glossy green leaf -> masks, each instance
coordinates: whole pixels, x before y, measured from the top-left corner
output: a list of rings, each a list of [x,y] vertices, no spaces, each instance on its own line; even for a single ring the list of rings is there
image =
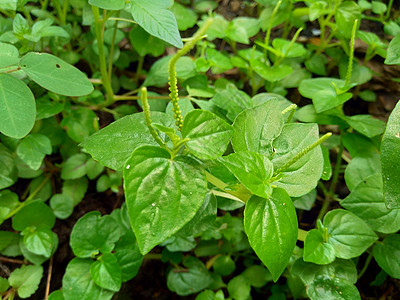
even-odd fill
[[[231,298],[237,300],[245,300],[250,298],[251,287],[249,283],[244,276],[240,275],[235,277],[230,280],[227,286],[228,291]]]
[[[232,145],[235,151],[235,152],[244,151],[254,151],[268,156],[273,153],[272,141],[280,134],[283,127],[283,119],[279,105],[277,100],[271,98],[270,100],[255,107],[245,110],[237,116],[233,125],[234,131],[232,138]]]
[[[301,158],[281,173],[283,176],[274,183],[278,186],[285,189],[291,197],[298,197],[308,193],[315,188],[322,174],[324,162],[321,147],[316,147]],[[272,161],[275,171],[303,150],[318,140],[319,136],[318,124],[311,124],[291,123],[284,126],[280,135],[272,143],[275,153],[272,157]]]
[[[90,94],[94,89],[87,77],[83,73],[73,66],[65,62],[57,57],[50,54],[30,52],[21,59],[20,64],[21,69],[34,81],[39,85],[50,91],[61,95],[70,96],[82,96]]]
[[[108,253],[112,251],[116,242],[120,239],[120,230],[118,225],[114,219],[110,216],[101,216],[99,212],[94,211],[89,213],[88,213],[78,220],[71,233],[70,245],[74,253],[77,257],[86,258],[99,254],[99,252],[104,253]]]
[[[354,284],[357,282],[357,268],[352,260],[348,260],[337,258],[331,263],[327,265],[319,265],[312,263],[303,261],[303,258],[299,258],[293,263],[291,270],[292,275],[298,276],[302,280],[305,285],[312,283],[317,276],[324,275],[328,276],[332,278],[339,278],[347,281]]]
[[[368,155],[357,156],[352,159],[347,166],[345,170],[345,180],[346,184],[350,191],[353,191],[354,188],[368,177],[376,173],[381,173],[380,158],[379,154],[371,151]],[[380,178],[379,182],[381,183],[382,181]]]
[[[167,250],[171,252],[187,252],[195,248],[197,244],[195,239],[191,236],[181,236],[179,233],[172,236],[162,243],[161,245],[166,247]]]
[[[149,131],[146,125],[143,113],[139,113],[124,117],[116,121],[94,134],[84,141],[81,145],[95,160],[110,168],[118,170],[122,170],[126,161],[137,147],[144,145],[158,145],[154,140]],[[167,127],[172,127],[175,122],[172,116],[158,112],[152,112],[151,117],[154,122],[162,124]],[[165,138],[165,134],[161,134],[161,138]]]
[[[324,218],[323,224],[328,230],[328,243],[332,245],[335,250],[336,257],[347,259],[359,256],[375,242],[378,238],[376,234],[371,229],[364,221],[355,215],[348,211],[340,209],[336,209],[327,213]]]
[[[14,46],[13,45],[0,42],[0,68],[1,68],[17,64],[19,61],[19,53],[18,49]]]
[[[106,253],[101,256],[95,262],[91,264],[90,269],[90,273],[93,280],[96,284],[102,288],[116,292],[120,291],[122,280],[121,266],[118,263],[117,259],[112,253]]]
[[[400,230],[400,208],[389,210],[387,209],[383,198],[383,185],[381,175],[379,172],[366,177],[361,181],[358,184],[346,198],[340,202],[342,206],[356,215],[364,221],[375,231],[388,234],[389,233],[394,233]]]
[[[20,268],[16,269],[10,274],[9,281],[10,285],[16,290],[20,298],[27,298],[34,294],[37,289],[42,278],[43,272],[43,267],[39,265],[24,265]]]
[[[63,194],[70,197],[73,201],[73,205],[75,206],[81,202],[84,197],[86,192],[88,188],[88,180],[85,176],[81,178],[73,180],[65,180],[63,183],[62,190],[62,194]]]
[[[28,134],[34,125],[36,115],[35,100],[31,90],[20,80],[8,74],[0,73],[0,118],[2,121],[0,124],[0,132],[8,136],[15,138],[21,138]]]
[[[342,104],[348,100],[352,97],[352,93],[338,93],[337,90],[341,89],[344,85],[346,81],[342,80],[333,78],[325,78],[321,77],[321,78],[306,79],[301,82],[299,86],[299,91],[302,96],[313,99],[313,104],[317,113],[320,113],[336,107]]]
[[[276,282],[284,270],[289,261],[296,243],[298,229],[296,212],[292,202],[286,191],[280,188],[276,188],[268,199],[264,199],[254,195],[246,204],[244,215],[244,221],[245,231],[249,239],[249,243],[263,263],[265,264],[271,273],[275,282]]]
[[[175,2],[171,8],[171,10],[174,14],[176,18],[177,22],[178,28],[180,31],[184,31],[188,29],[193,27],[196,23],[197,19],[198,18],[196,13],[191,9],[184,6],[176,2]]]
[[[265,156],[256,152],[246,151],[241,151],[222,157],[220,160],[235,176],[242,184],[254,194],[261,197],[268,198],[272,192],[272,188],[268,180],[273,176],[273,166],[270,160]]]
[[[61,172],[61,178],[65,180],[76,179],[85,176],[87,171],[86,167],[86,163],[88,159],[88,158],[87,154],[79,153],[69,157],[63,164]]]
[[[168,7],[163,0],[150,1],[144,0],[136,0],[131,3],[131,8],[130,10],[136,22],[144,29],[150,34],[167,42],[174,46],[181,48],[183,45],[178,28],[176,20],[174,14],[170,10],[166,9]]]
[[[375,259],[380,267],[388,274],[393,278],[400,279],[400,263],[398,258],[400,254],[400,234],[395,234],[387,237],[381,242],[377,243],[373,250],[373,254]]]
[[[120,10],[124,8],[125,4],[125,0],[89,0],[89,4],[103,9],[110,10]]]
[[[280,81],[289,75],[293,72],[293,68],[290,65],[282,64],[274,66],[267,66],[264,62],[258,61],[251,61],[251,65],[255,72],[267,81],[274,82]]]
[[[201,159],[214,159],[222,155],[225,151],[230,140],[232,132],[232,127],[223,120],[209,111],[201,110],[193,110],[186,115],[181,132],[184,139],[189,139],[185,144],[186,146],[193,155]]]
[[[390,65],[396,64],[400,64],[400,34],[397,34],[390,42],[387,51],[387,55],[386,59],[384,63]]]
[[[356,300],[361,299],[360,295],[357,289],[354,285],[347,281],[339,278],[332,278],[323,274],[322,276],[317,276],[314,281],[309,284],[307,288],[307,294],[311,300],[330,299]]]
[[[2,144],[0,144],[0,158],[1,156],[0,163],[0,189],[3,189],[12,186],[16,181],[18,176],[18,172],[16,167],[15,164],[14,158],[11,152]]]
[[[305,262],[312,262],[316,264],[321,264],[323,265],[328,264],[335,260],[335,251],[332,245],[324,242],[323,235],[320,231],[316,229],[311,229],[308,233],[304,242],[304,253],[303,257]]]
[[[338,7],[336,12],[335,15],[335,20],[336,24],[340,31],[342,31],[344,35],[347,39],[351,37],[352,28],[355,21],[356,20],[360,20],[361,18],[361,10],[357,3],[352,1],[343,1]]]
[[[12,220],[12,226],[14,230],[21,231],[28,227],[33,226],[45,225],[52,229],[55,223],[55,217],[52,211],[46,204],[41,201],[36,201],[32,203],[27,205],[26,205],[20,210],[16,213]]]
[[[51,293],[48,298],[48,300],[64,300],[64,298],[61,288],[60,290],[56,290]]]
[[[254,287],[259,288],[263,287],[267,282],[272,281],[272,277],[270,272],[263,266],[259,265],[252,265],[247,268],[243,272],[241,275],[245,277],[249,284]]]
[[[208,287],[212,282],[212,278],[209,272],[204,265],[200,260],[194,257],[189,256],[184,260],[183,264],[186,268],[184,272],[179,272],[179,269],[172,269],[169,273],[167,277],[167,282],[168,288],[172,291],[176,293],[180,296],[183,296],[196,293]]]
[[[8,214],[16,208],[20,203],[18,197],[18,195],[8,190],[4,190],[0,191],[0,224],[7,218]],[[0,248],[1,250],[1,245]]]
[[[217,93],[211,100],[213,104],[226,111],[227,111],[227,116],[230,121],[234,121],[237,115],[246,109],[253,107],[252,102],[249,96],[245,93],[239,90],[234,87],[229,86],[228,88]]]
[[[136,149],[126,163],[124,171],[124,187],[127,206],[133,230],[135,234],[142,254],[146,254],[155,246],[160,243],[183,227],[188,221],[192,219],[202,204],[206,193],[206,182],[204,172],[195,160],[189,157],[178,156],[172,160],[169,153],[165,150],[155,146],[143,146]]]
[[[126,282],[135,277],[138,272],[143,260],[143,257],[140,252],[134,235],[130,228],[129,219],[128,221],[129,231],[127,231],[116,244],[114,250],[114,254],[118,261],[118,264],[121,266],[122,282]]]
[[[16,150],[17,155],[33,170],[38,170],[40,167],[45,156],[46,155],[50,155],[52,152],[52,147],[50,139],[46,136],[41,134],[30,134],[21,141]]]
[[[62,280],[63,294],[65,300],[77,300],[75,299],[89,300],[93,299],[100,300],[110,300],[114,293],[108,290],[102,288],[95,284],[91,277],[90,272],[90,267],[92,263],[92,260],[88,259],[75,258],[69,262]]]
[[[398,154],[400,150],[400,101],[399,101],[389,117],[385,132],[382,139],[381,148],[381,164],[382,168],[383,190],[386,206],[390,209],[400,207],[400,170],[398,167]]]
[[[384,132],[385,128],[385,123],[382,121],[378,119],[373,118],[371,115],[354,115],[356,116],[346,117],[345,119],[346,121],[352,128],[370,138],[371,138],[375,136],[380,135]]]
[[[54,239],[58,239],[57,238],[54,233],[46,226],[41,226],[35,229],[29,228],[25,229],[22,233],[24,237],[23,240],[27,250],[34,254],[44,256],[49,259],[52,253],[52,249],[54,244]]]
[[[53,211],[55,216],[59,219],[67,219],[72,214],[74,206],[74,202],[72,198],[65,194],[56,194],[51,197],[50,202],[50,206]]]
[[[129,37],[132,44],[134,48],[140,56],[145,56],[149,54],[155,57],[159,56],[163,54],[165,50],[165,43],[161,40],[151,35],[146,31],[139,26],[135,26],[129,33]]]

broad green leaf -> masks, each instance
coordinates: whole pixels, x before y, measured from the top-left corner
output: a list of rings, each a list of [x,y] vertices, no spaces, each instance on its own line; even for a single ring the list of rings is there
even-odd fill
[[[89,4],[107,10],[120,10],[124,8],[125,4],[125,0],[89,0]]]
[[[398,258],[400,254],[400,234],[396,234],[386,237],[382,242],[378,242],[373,249],[373,254],[375,259],[380,267],[388,274],[393,278],[400,279],[400,263]]]
[[[368,156],[358,156],[354,157],[346,167],[345,172],[345,180],[346,184],[350,191],[353,191],[354,188],[368,177],[376,173],[381,174],[380,157],[378,153],[374,152],[370,152]],[[382,178],[378,182],[382,187]]]
[[[235,152],[244,151],[254,151],[268,156],[273,153],[272,141],[280,134],[283,127],[283,119],[280,108],[278,104],[278,100],[270,99],[270,100],[255,107],[246,110],[242,112],[237,116],[233,125],[234,131],[232,138],[232,145],[235,151]]]
[[[304,261],[308,262],[312,262],[316,264],[327,265],[335,260],[335,251],[332,245],[324,241],[323,235],[320,231],[316,229],[311,229],[308,233],[304,242],[304,251],[303,258],[304,256]]]
[[[51,231],[47,226],[40,226],[37,228],[27,228],[21,233],[24,237],[23,240],[27,250],[37,255],[41,255],[47,258],[50,258],[53,248],[54,243],[54,239],[58,239],[57,238],[56,234]]]
[[[36,120],[39,120],[48,118],[61,112],[64,108],[64,104],[63,102],[59,102],[51,101],[49,96],[47,95],[36,99],[36,109],[37,111],[36,116]]]
[[[31,90],[20,80],[8,74],[0,73],[0,119],[2,120],[0,123],[0,132],[13,138],[21,138],[27,135],[34,125],[36,115],[35,100]]]
[[[129,33],[129,37],[132,44],[134,48],[140,56],[145,56],[149,54],[155,57],[159,56],[163,54],[165,50],[165,43],[161,40],[151,35],[139,26],[135,26]]]
[[[62,190],[62,194],[63,194],[70,197],[73,201],[73,205],[75,206],[81,202],[84,197],[86,192],[88,188],[88,180],[85,176],[81,178],[73,180],[65,180],[63,183]]]
[[[24,241],[25,240],[21,238],[19,241],[19,248],[23,256],[30,262],[36,265],[41,265],[46,261],[50,258],[48,256],[40,255],[34,253],[28,250],[26,245]],[[56,234],[53,234],[53,238],[52,240],[53,244],[51,246],[51,252],[50,257],[56,251],[58,244],[58,238]],[[37,248],[38,244],[29,246],[36,246],[37,249],[43,248],[43,244],[39,244],[39,248],[38,246]],[[27,231],[31,228],[28,228],[24,231]],[[49,244],[47,244],[47,247],[49,247]]]
[[[389,209],[400,207],[400,170],[398,167],[398,154],[400,150],[400,101],[399,101],[389,117],[385,132],[382,139],[381,148],[381,162],[382,170],[383,188],[384,198],[386,205]]]
[[[9,283],[7,279],[6,278],[0,277],[0,293],[3,293],[7,291],[9,287]]]
[[[208,62],[209,62],[212,68],[211,70],[213,74],[221,74],[228,70],[232,69],[233,67],[230,60],[229,56],[225,53],[211,48],[207,48],[206,53]]]
[[[220,160],[235,176],[242,184],[254,194],[260,197],[268,198],[272,192],[272,188],[268,180],[273,176],[273,166],[270,160],[265,156],[256,152],[246,151],[240,151],[221,158]]]
[[[13,20],[13,32],[18,39],[23,39],[25,34],[28,34],[30,30],[30,28],[28,22],[20,13],[16,14]]]
[[[353,1],[345,1],[341,3],[340,4],[337,9],[335,15],[335,21],[337,26],[339,30],[343,32],[343,33],[346,38],[350,38],[351,36],[353,24],[354,24],[355,20],[360,20],[361,18],[361,10],[357,3]]]
[[[202,204],[206,193],[206,181],[204,171],[193,158],[179,156],[172,159],[166,150],[152,146],[143,146],[136,149],[126,163],[124,171],[124,187],[127,206],[133,230],[135,234],[142,254],[146,254],[155,246],[160,243],[183,227],[186,223],[192,219]]]
[[[16,182],[18,176],[18,172],[16,167],[15,164],[14,158],[11,152],[2,144],[0,144],[0,158],[1,156],[0,163],[0,190],[11,186]]]
[[[227,111],[227,116],[230,121],[234,121],[237,115],[246,109],[253,107],[252,102],[249,96],[245,93],[241,91],[234,87],[231,86],[226,89],[218,93],[211,99],[212,103],[224,110]]]
[[[70,96],[82,96],[91,94],[94,88],[86,76],[86,75],[73,66],[65,62],[57,57],[50,54],[32,52],[27,54],[21,59],[20,64],[21,69],[34,81],[39,85],[50,91],[61,95]]]
[[[241,275],[245,277],[249,284],[254,287],[259,288],[264,287],[267,282],[272,281],[272,277],[270,273],[264,266],[258,265],[250,265],[246,270],[245,269]]]
[[[191,9],[184,6],[176,2],[175,2],[171,8],[171,10],[174,14],[176,18],[177,23],[179,31],[184,31],[188,29],[193,27],[196,23],[197,19],[198,18],[196,13]]]
[[[197,244],[196,241],[193,236],[182,236],[178,234],[175,234],[162,243],[161,245],[166,247],[167,250],[171,252],[187,252],[195,248]]]
[[[19,53],[18,49],[14,46],[13,45],[0,42],[0,68],[4,68],[5,67],[14,65],[18,63],[19,61]]]
[[[308,193],[315,188],[322,174],[324,161],[323,160],[322,151],[320,147],[316,147],[282,172],[282,178],[278,179],[274,184],[286,190],[291,197],[298,197]],[[274,170],[278,169],[303,150],[318,140],[319,137],[317,124],[311,124],[291,123],[284,126],[281,133],[273,142],[274,154],[272,157],[272,162],[274,166]]]
[[[16,269],[10,274],[9,281],[10,285],[16,290],[20,298],[27,298],[34,294],[37,289],[42,278],[43,272],[43,267],[39,265],[24,265],[20,268]]]
[[[2,242],[2,246],[0,248],[0,253],[3,255],[11,257],[15,257],[21,255],[22,255],[21,250],[19,245],[21,239],[19,234],[8,231],[6,232],[0,231],[0,242]]]
[[[275,38],[272,42],[272,44],[275,50],[279,51],[283,55],[281,56],[290,58],[297,57],[302,57],[306,56],[307,52],[307,51],[304,47],[304,46],[298,43],[293,43],[290,41],[285,39],[279,38]]]
[[[77,142],[81,142],[83,141],[92,134],[96,132],[96,126],[98,129],[98,117],[93,111],[88,108],[84,107],[78,107],[78,108],[71,110],[68,115],[64,116],[63,121],[62,119],[61,125],[66,131],[69,137],[73,140]]]
[[[96,160],[108,167],[117,170],[122,170],[126,161],[137,147],[144,145],[158,145],[154,140],[149,131],[146,125],[143,113],[138,113],[124,117],[112,123],[91,136],[80,145]],[[167,127],[172,127],[175,122],[172,116],[158,112],[151,112],[151,117],[153,121],[164,125]],[[165,138],[165,135],[161,133],[161,138]]]
[[[250,298],[251,287],[249,283],[245,277],[241,275],[235,277],[230,280],[227,286],[227,289],[231,298],[237,300],[245,300]]]
[[[201,110],[193,110],[186,115],[182,129],[182,137],[185,139],[189,139],[185,144],[186,146],[193,155],[201,159],[214,159],[221,156],[225,152],[231,137],[232,131],[232,127],[223,120],[209,111]]]
[[[143,257],[140,252],[134,235],[130,228],[129,219],[126,221],[128,222],[127,226],[129,226],[129,231],[126,232],[116,244],[114,250],[114,254],[117,259],[120,266],[121,266],[122,282],[128,281],[135,277],[138,272],[143,260]]]
[[[291,270],[292,275],[298,276],[302,280],[305,285],[312,283],[317,276],[324,275],[328,276],[332,278],[339,278],[350,282],[354,284],[357,282],[357,268],[352,260],[347,260],[338,258],[330,264],[326,265],[319,265],[312,263],[303,261],[303,258],[299,258],[293,263]]]
[[[88,157],[87,155],[82,153],[78,153],[68,158],[63,164],[61,172],[61,178],[65,180],[77,179],[82,177],[85,176],[87,171],[86,166],[86,162],[88,161]]]
[[[120,291],[122,280],[121,266],[118,263],[117,259],[112,253],[106,253],[101,256],[95,262],[91,264],[90,269],[90,273],[93,280],[96,284],[102,288],[116,292]]]
[[[235,263],[232,259],[230,255],[222,255],[224,256],[219,256],[215,261],[213,267],[214,272],[215,272],[223,276],[227,276],[231,274],[235,269]]]
[[[371,115],[354,115],[356,116],[346,117],[345,119],[346,121],[352,128],[370,138],[371,138],[375,136],[380,135],[384,132],[385,128],[385,123],[382,121],[378,119],[373,118]]]
[[[52,211],[46,204],[41,201],[36,201],[32,203],[25,206],[20,210],[16,213],[12,220],[12,225],[13,229],[18,231],[22,231],[26,228],[32,226],[36,226],[45,225],[49,227],[49,228],[53,228],[55,221],[55,217]]]
[[[400,208],[390,209],[392,210],[387,209],[383,197],[383,185],[381,175],[380,173],[376,173],[365,178],[361,181],[358,184],[346,198],[340,202],[341,205],[362,219],[375,231],[387,234],[390,233],[394,233],[400,230]]]
[[[46,136],[41,134],[30,134],[21,141],[16,150],[17,155],[33,170],[38,170],[40,167],[45,156],[46,155],[50,155],[52,152],[52,147],[50,139]]]
[[[202,262],[198,259],[194,257],[189,256],[184,260],[183,265],[186,267],[185,272],[179,272],[179,269],[172,269],[169,273],[167,277],[167,282],[168,288],[172,291],[176,293],[180,296],[184,296],[196,293],[208,287],[212,283],[212,279],[211,275]]]
[[[267,267],[271,273],[274,281],[276,282],[286,267],[293,252],[297,239],[297,233],[298,229],[296,212],[292,202],[286,191],[280,188],[276,188],[268,199],[261,198],[257,196],[253,196],[246,204],[244,215],[244,222],[245,230],[251,246],[261,260]]]
[[[14,10],[14,12],[17,8],[18,0],[3,0],[0,4],[0,8],[7,10]]]
[[[94,299],[99,300],[110,300],[114,293],[108,290],[102,288],[95,284],[91,277],[90,272],[90,267],[92,263],[92,260],[88,259],[75,258],[69,262],[62,280],[62,287],[63,295],[65,300],[74,300],[78,299],[85,300],[90,300]]]
[[[399,32],[390,42],[387,51],[387,55],[386,59],[384,63],[390,65],[396,64],[400,64],[400,34]]]
[[[55,216],[59,219],[67,219],[72,214],[74,206],[74,202],[72,198],[69,196],[65,194],[56,194],[51,197],[50,202],[50,206],[52,209]]]
[[[64,300],[64,297],[61,289],[59,290],[54,291],[49,295],[48,300]]]
[[[88,178],[92,180],[98,177],[103,171],[104,170],[104,166],[101,164],[92,159],[89,159],[86,163],[86,174],[88,177]]]
[[[291,74],[293,72],[293,68],[289,65],[283,64],[272,66],[267,66],[264,62],[260,61],[251,61],[251,65],[255,72],[267,81],[274,82],[280,81]]]
[[[361,299],[360,295],[356,287],[352,284],[346,280],[338,278],[332,278],[323,274],[322,276],[317,276],[314,281],[309,284],[307,288],[307,294],[311,300],[331,299],[335,299],[352,300],[356,300]]]
[[[345,81],[339,79],[331,78],[325,78],[321,77],[321,78],[306,79],[301,82],[299,86],[299,91],[302,96],[313,99],[313,104],[317,113],[320,113],[336,107],[342,104],[348,100],[352,97],[351,93],[340,93],[339,94],[337,90],[341,89],[345,85]]]
[[[312,191],[300,197],[294,197],[292,198],[294,206],[298,209],[300,209],[310,211],[313,207],[316,200],[317,195],[317,191],[318,190],[314,189]]]
[[[359,256],[375,242],[378,238],[368,225],[361,219],[348,211],[340,209],[336,209],[327,213],[324,218],[323,224],[328,230],[328,243],[332,245],[335,250],[336,257],[347,259]]]
[[[10,212],[17,208],[20,203],[18,199],[18,195],[8,190],[4,190],[0,191],[0,225],[6,218]],[[1,245],[0,248],[1,250]]]
[[[131,3],[131,8],[130,10],[136,22],[144,29],[150,34],[167,42],[174,46],[181,48],[183,45],[178,28],[176,20],[174,14],[170,10],[166,9],[165,5],[163,0],[150,1],[144,0],[136,0]]]
[[[101,216],[97,210],[92,212],[88,213],[78,220],[71,233],[70,245],[74,253],[77,257],[86,258],[99,254],[99,252],[103,253],[109,253],[113,250],[115,243],[120,239],[120,228],[114,219],[110,216]]]

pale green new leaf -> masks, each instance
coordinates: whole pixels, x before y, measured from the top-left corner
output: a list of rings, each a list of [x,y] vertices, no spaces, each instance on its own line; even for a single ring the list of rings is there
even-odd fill
[[[311,229],[308,233],[304,242],[304,253],[303,255],[304,261],[324,265],[331,263],[335,260],[335,251],[332,245],[328,243],[324,242],[322,233],[316,229]]]
[[[47,258],[50,258],[55,240],[58,240],[54,233],[46,226],[41,226],[34,230],[30,228],[28,228],[21,233],[24,237],[23,241],[28,251],[32,252],[32,253],[37,255],[41,255]]]
[[[233,131],[231,126],[223,120],[211,112],[203,110],[193,110],[186,115],[184,121],[182,129],[182,135],[183,139],[189,139],[185,144],[186,146],[193,155],[201,159],[214,159],[220,156],[224,153],[231,138],[232,131]]]
[[[9,281],[10,285],[17,291],[19,297],[23,298],[27,298],[34,294],[37,289],[42,278],[43,272],[43,267],[39,265],[24,265],[20,268],[16,269],[10,274]]]
[[[16,150],[17,155],[33,170],[38,170],[40,167],[45,156],[46,155],[50,155],[52,152],[52,147],[50,139],[46,136],[41,134],[30,134],[21,141]]]
[[[28,134],[34,125],[36,115],[35,100],[31,90],[20,80],[8,74],[0,73],[0,132],[8,136],[15,138],[21,138]]]
[[[371,229],[364,221],[355,215],[348,211],[340,209],[336,209],[327,213],[324,218],[323,224],[328,230],[328,240],[327,242],[331,244],[335,250],[336,257],[347,259],[353,258],[359,256],[371,246],[378,238],[376,234]]]
[[[257,255],[270,271],[275,282],[276,282],[286,267],[293,252],[297,239],[297,235],[298,229],[296,212],[292,202],[286,191],[280,188],[276,188],[268,199],[266,199],[256,196],[251,197],[246,204],[244,215],[244,222],[245,230],[251,246]]]
[[[143,146],[136,149],[126,163],[124,171],[124,187],[127,206],[132,227],[138,242],[139,247],[142,254],[148,253],[153,247],[162,242],[183,227],[186,223],[192,219],[202,204],[206,193],[207,187],[204,171],[193,158],[179,156],[171,159],[169,152],[161,148],[152,146]]]
[[[136,0],[131,3],[131,12],[135,21],[149,33],[169,43],[174,46],[181,48],[183,45],[178,28],[176,20],[174,14],[170,10],[166,9],[165,5],[162,0],[151,1],[145,0]]]
[[[273,176],[273,166],[270,160],[265,156],[256,152],[246,151],[240,151],[221,158],[220,160],[235,176],[242,184],[254,194],[261,197],[268,198],[272,192],[272,188],[268,180]]]
[[[97,285],[105,289],[117,292],[120,290],[122,281],[122,274],[120,265],[118,263],[117,258],[113,255],[115,254],[107,253],[99,257],[95,262],[91,264],[90,269],[90,273],[93,280]]]
[[[143,113],[138,113],[124,117],[112,123],[94,134],[85,140],[81,145],[93,158],[108,167],[117,170],[122,170],[126,161],[137,147],[144,145],[158,145],[154,140],[149,131],[146,125]],[[157,123],[159,123],[167,127],[172,127],[175,122],[172,116],[158,112],[151,112],[151,118]],[[161,138],[165,138],[165,134],[160,134]]]
[[[398,166],[398,154],[400,151],[400,101],[399,101],[389,117],[385,132],[382,139],[381,148],[381,164],[382,168],[383,190],[386,205],[389,209],[396,208],[400,208],[400,169]]]
[[[32,52],[27,54],[21,59],[20,64],[21,69],[34,81],[39,85],[50,91],[61,95],[70,96],[82,96],[91,94],[94,88],[88,79],[86,75],[76,68],[57,57],[46,53],[38,53]]]

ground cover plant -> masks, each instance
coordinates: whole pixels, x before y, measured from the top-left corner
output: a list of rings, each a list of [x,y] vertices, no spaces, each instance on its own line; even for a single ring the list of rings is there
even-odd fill
[[[398,165],[400,146],[400,6],[395,1],[291,0],[226,1],[190,0],[7,0],[0,2],[0,292],[2,299],[236,299],[396,299],[399,295],[400,263],[400,171]]]

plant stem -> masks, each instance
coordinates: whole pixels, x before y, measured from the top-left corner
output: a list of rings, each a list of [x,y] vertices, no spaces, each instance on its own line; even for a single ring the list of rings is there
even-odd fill
[[[325,197],[323,204],[317,218],[317,220],[322,220],[322,219],[328,210],[331,202],[331,198],[328,194],[328,197]]]
[[[136,68],[136,73],[134,78],[134,82],[137,86],[138,85],[139,79],[142,72],[144,61],[144,56],[140,56],[139,54],[137,69]]]
[[[308,233],[309,232],[299,228],[298,231],[298,235],[297,239],[300,241],[303,241],[304,242],[306,237]]]
[[[210,270],[214,264],[217,259],[222,255],[220,254],[218,254],[212,257],[207,261],[205,265],[207,270]]]
[[[329,191],[329,195],[333,195],[335,192],[341,167],[342,156],[344,149],[343,143],[341,141],[339,148],[339,150],[337,154],[336,164],[335,165],[334,172],[333,172],[331,185]]]
[[[15,264],[19,264],[23,265],[24,264],[28,264],[24,261],[15,259],[11,259],[6,257],[0,257],[0,262],[11,263]]]
[[[92,6],[93,16],[94,14],[95,23],[96,37],[99,57],[100,69],[101,72],[103,85],[106,91],[106,99],[105,103],[103,103],[102,107],[108,106],[114,102],[114,94],[112,88],[111,82],[108,75],[107,67],[106,63],[106,59],[103,46],[104,45],[103,30],[104,19],[100,21],[100,15],[99,8],[95,6]]]
[[[46,285],[45,296],[45,300],[47,300],[49,295],[50,289],[50,285],[52,273],[53,263],[53,257],[52,255],[49,262],[48,273]]]
[[[364,274],[368,268],[370,262],[373,256],[373,254],[374,253],[370,252],[361,271],[360,272],[357,277],[357,279],[360,279]]]
[[[144,259],[151,260],[160,260],[162,256],[161,254],[153,253],[149,253],[145,255],[144,258]]]
[[[273,22],[276,15],[278,11],[281,4],[282,4],[282,0],[279,0],[276,4],[270,18],[266,34],[264,42],[265,46],[268,46],[269,44],[270,37],[273,25]],[[267,53],[267,52],[265,49],[265,57]]]
[[[281,167],[274,172],[274,177],[280,173],[284,172],[289,167],[296,162],[302,157],[321,144],[326,140],[333,134],[329,132],[330,133],[327,133],[315,142],[301,151],[286,163]]]
[[[217,196],[233,200],[241,202],[243,202],[243,201],[235,196],[232,195],[225,192],[217,191],[218,190],[213,190],[212,193]]]
[[[209,182],[218,188],[233,196],[242,202],[246,203],[250,198],[250,195],[246,195],[232,191],[226,190],[225,189],[228,185],[210,173],[206,171],[206,178],[208,182]]]
[[[393,4],[393,0],[390,0],[388,4],[385,18],[387,20],[390,16],[391,9]]]
[[[185,44],[183,48],[182,48],[173,56],[169,62],[168,70],[169,78],[170,92],[170,96],[173,107],[174,117],[179,131],[183,124],[183,119],[180,108],[178,103],[179,99],[177,81],[176,64],[179,59],[190,51],[196,44],[200,39],[204,38],[204,35],[209,27],[214,20],[210,17],[203,25],[195,34],[191,40]]]
[[[116,35],[118,27],[118,20],[115,21],[115,22],[113,34],[112,38],[112,42],[110,50],[109,58],[108,75],[110,82],[112,78],[113,62],[113,58],[114,54],[115,44]],[[118,13],[119,15],[119,12]]]

